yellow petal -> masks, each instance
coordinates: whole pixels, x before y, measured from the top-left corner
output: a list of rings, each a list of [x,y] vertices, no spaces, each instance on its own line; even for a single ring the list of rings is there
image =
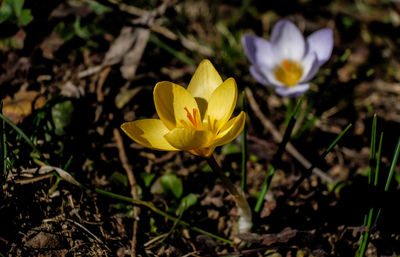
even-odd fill
[[[246,118],[246,114],[242,111],[239,115],[232,119],[228,121],[221,130],[216,139],[213,145],[216,146],[220,146],[228,143],[235,139],[241,132],[243,129],[245,124]]]
[[[154,91],[154,101],[157,112],[161,120],[169,130],[171,130],[178,126],[181,126],[181,122],[182,120],[186,121],[188,113],[185,108],[191,112],[193,112],[193,109],[198,109],[197,103],[191,94],[183,87],[168,81],[164,81],[156,84]]]
[[[231,116],[236,105],[237,97],[237,88],[235,80],[233,78],[229,78],[214,91],[209,99],[208,108],[206,112],[206,117],[205,117],[208,121],[211,130],[216,132],[228,121]]]
[[[179,150],[169,144],[167,140],[163,136],[169,132],[169,131],[162,121],[157,119],[147,119],[143,120],[139,120],[130,122],[126,122],[121,125],[121,129],[132,139],[136,142],[146,147],[155,149],[160,150],[165,150],[174,151]]]
[[[211,132],[202,130],[194,130],[183,128],[175,128],[165,135],[166,140],[173,146],[178,149],[187,151],[196,149],[205,146],[209,145],[213,136]]]
[[[203,117],[206,110],[208,101],[213,91],[223,82],[220,76],[212,64],[209,60],[205,59],[200,63],[189,84],[187,89],[196,100],[198,105],[200,109],[200,112]]]

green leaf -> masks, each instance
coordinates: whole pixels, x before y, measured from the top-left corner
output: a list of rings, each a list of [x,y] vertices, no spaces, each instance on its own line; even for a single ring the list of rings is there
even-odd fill
[[[172,174],[166,174],[161,177],[160,182],[162,188],[165,194],[166,193],[172,193],[176,198],[180,198],[182,196],[183,190],[183,186],[181,181],[176,175]]]
[[[31,14],[31,10],[27,9],[23,9],[21,12],[21,13],[18,19],[18,25],[21,26],[25,26],[30,23],[33,19],[33,16]]]
[[[7,3],[3,3],[0,8],[0,24],[6,21],[11,18],[12,14],[12,10],[10,6]]]
[[[89,0],[87,2],[91,10],[92,9],[97,15],[101,15],[111,11],[112,9],[108,7],[97,2],[98,1]]]
[[[116,185],[126,187],[128,186],[128,181],[127,176],[119,172],[113,172],[109,178],[110,181]]]
[[[145,172],[142,172],[141,174],[140,172],[140,176],[144,182],[145,186],[145,187],[149,187],[155,176],[155,174],[151,174],[150,172],[150,174]]]
[[[201,170],[204,172],[213,172],[212,168],[207,164],[206,166],[205,164],[204,168],[203,166]]]
[[[259,159],[256,155],[252,154],[249,156],[249,160],[254,163],[258,161]]]
[[[221,150],[222,155],[227,155],[231,154],[240,153],[241,151],[239,147],[240,146],[238,146],[234,143],[231,143],[224,145]]]
[[[74,29],[76,35],[84,39],[88,39],[91,35],[87,27],[81,27],[80,21],[80,17],[77,17],[73,25]]]
[[[54,30],[56,34],[62,38],[65,42],[71,40],[75,35],[72,28],[66,24],[62,21],[55,26]]]
[[[24,4],[24,0],[13,0],[12,2],[11,0],[13,10],[15,14],[15,16],[19,18],[21,16],[22,10]]]
[[[51,112],[53,121],[55,128],[55,134],[60,136],[65,134],[65,128],[70,124],[74,108],[71,101],[69,100],[62,102],[57,104],[52,107]]]
[[[196,204],[197,202],[197,198],[195,194],[191,193],[189,193],[189,194],[182,198],[182,199],[178,208],[176,212],[177,214],[182,213],[190,207]]]

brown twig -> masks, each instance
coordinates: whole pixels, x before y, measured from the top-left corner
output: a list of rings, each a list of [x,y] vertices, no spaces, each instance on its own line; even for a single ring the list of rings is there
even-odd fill
[[[139,200],[139,197],[136,185],[136,180],[132,169],[127,157],[120,132],[117,128],[114,128],[113,133],[117,148],[119,153],[119,157],[123,167],[126,172],[131,189],[131,195],[134,200]],[[140,211],[139,207],[135,206],[133,209],[133,215],[134,219],[133,226],[133,232],[131,244],[131,256],[134,257],[136,256],[137,233],[138,231],[138,223]]]
[[[245,88],[247,99],[248,97],[249,104],[254,113],[261,122],[264,127],[270,132],[273,137],[275,141],[280,142],[282,141],[282,136],[270,120],[267,119],[260,109],[255,99],[251,90],[247,87]],[[300,163],[307,169],[312,166],[311,162],[306,159],[289,141],[286,146],[286,150]],[[327,183],[332,183],[333,179],[319,168],[314,168],[313,173],[320,177],[324,181]]]
[[[102,89],[105,82],[111,70],[111,67],[106,67],[100,74],[100,76],[97,83],[96,93],[97,95],[97,101],[99,102],[103,102],[104,100],[104,96],[103,91]]]

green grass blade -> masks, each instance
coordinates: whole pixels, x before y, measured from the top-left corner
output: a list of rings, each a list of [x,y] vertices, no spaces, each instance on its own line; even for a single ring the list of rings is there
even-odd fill
[[[376,147],[377,125],[377,118],[376,113],[373,118],[371,133],[370,156],[370,166],[368,176],[368,184],[371,185],[377,186],[378,182],[380,164],[382,148],[383,137],[383,133],[381,133],[380,138],[378,149],[378,152],[376,152]],[[370,208],[368,215],[365,215],[364,220],[364,226],[366,227],[366,231],[363,233],[357,255],[357,257],[363,257],[365,254],[368,245],[370,233],[369,235],[369,229],[371,228],[374,210],[373,208]],[[380,214],[381,209],[379,209],[376,216],[374,220],[374,224],[376,224]],[[375,176],[373,177],[374,172]]]
[[[270,183],[274,174],[275,174],[275,169],[272,165],[269,170],[266,178],[263,183],[261,191],[256,203],[255,208],[254,206],[254,210],[257,214],[261,209],[261,207],[266,194],[269,188]]]
[[[245,122],[241,137],[242,141],[242,158],[241,177],[241,187],[244,193],[246,190],[246,186],[247,166],[247,126]],[[246,112],[246,100],[245,91],[242,91],[241,108],[242,111]]]
[[[170,53],[171,54],[183,62],[187,64],[192,66],[196,66],[195,61],[184,54],[174,49],[160,40],[158,37],[153,34],[150,34],[149,38],[149,42],[151,42]]]
[[[363,233],[358,251],[357,257],[363,257],[367,248],[368,243],[369,239],[369,229],[371,228],[373,213],[373,208],[371,208],[368,215],[366,227],[367,228],[365,232]]]
[[[288,192],[289,195],[295,191],[298,186],[309,176],[311,175],[312,171],[326,156],[333,148],[338,142],[346,133],[351,127],[353,125],[350,123],[334,140],[330,145],[319,157],[317,161],[312,164],[296,182]]]
[[[386,182],[385,189],[383,190],[388,191],[389,189],[389,188],[394,172],[395,168],[397,164],[398,159],[400,152],[400,137],[399,137],[395,150],[395,151],[391,165],[388,177]]]
[[[351,128],[352,124],[349,124],[335,139],[331,144],[325,151],[324,153],[325,155],[329,153],[338,142],[345,134],[350,128]]]
[[[33,150],[37,152],[42,159],[46,164],[47,165],[49,165],[47,161],[41,152],[34,144],[25,133],[12,122],[2,114],[0,112],[0,119],[2,119],[4,121],[16,131],[25,141],[25,142],[29,144]]]
[[[71,155],[67,162],[64,166],[63,168],[64,170],[68,170],[69,167],[72,161],[73,157],[72,155]]]
[[[378,149],[376,161],[375,171],[374,186],[376,187],[378,183],[379,172],[380,168],[381,157],[383,137],[383,132],[381,132],[379,144]]]
[[[389,172],[384,190],[386,193],[389,189],[389,188],[393,175],[395,168],[396,167],[400,151],[400,138],[399,138],[396,146],[393,158]],[[375,220],[375,224],[377,223],[381,213],[381,208],[379,208]]]
[[[372,175],[374,171],[374,169],[371,164],[375,162],[374,161],[376,156],[376,134],[377,122],[377,118],[376,113],[373,118],[373,120],[371,132],[371,136],[370,153],[370,166],[368,174],[368,182],[371,186],[372,182]]]

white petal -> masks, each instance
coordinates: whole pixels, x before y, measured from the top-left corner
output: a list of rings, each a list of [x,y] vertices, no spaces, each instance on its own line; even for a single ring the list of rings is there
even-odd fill
[[[276,54],[278,55],[280,60],[286,59],[294,61],[300,61],[303,57],[305,53],[306,49],[306,44],[304,38],[298,28],[291,22],[286,20],[282,20],[275,25],[272,30],[270,41],[274,50],[276,50]]]
[[[309,88],[309,84],[302,84],[291,87],[279,87],[275,89],[276,93],[282,96],[293,97],[297,97],[305,93]]]
[[[275,66],[276,62],[274,52],[270,43],[262,38],[252,35],[244,35],[242,38],[242,43],[246,54],[252,64],[259,65]]]
[[[308,54],[307,54],[303,60],[302,63],[303,69],[303,73],[299,83],[307,82],[308,81],[313,78],[318,71],[320,66],[319,67],[318,60],[316,54],[317,53],[312,52]]]
[[[333,32],[331,29],[327,28],[326,29],[322,29],[314,32],[307,38],[307,52],[315,52],[317,56],[319,65],[320,66],[326,62],[330,57],[332,53],[333,47]]]
[[[266,66],[258,66],[252,65],[250,68],[250,72],[255,79],[260,83],[266,86],[279,87],[284,85],[275,78],[274,71],[270,67]]]

